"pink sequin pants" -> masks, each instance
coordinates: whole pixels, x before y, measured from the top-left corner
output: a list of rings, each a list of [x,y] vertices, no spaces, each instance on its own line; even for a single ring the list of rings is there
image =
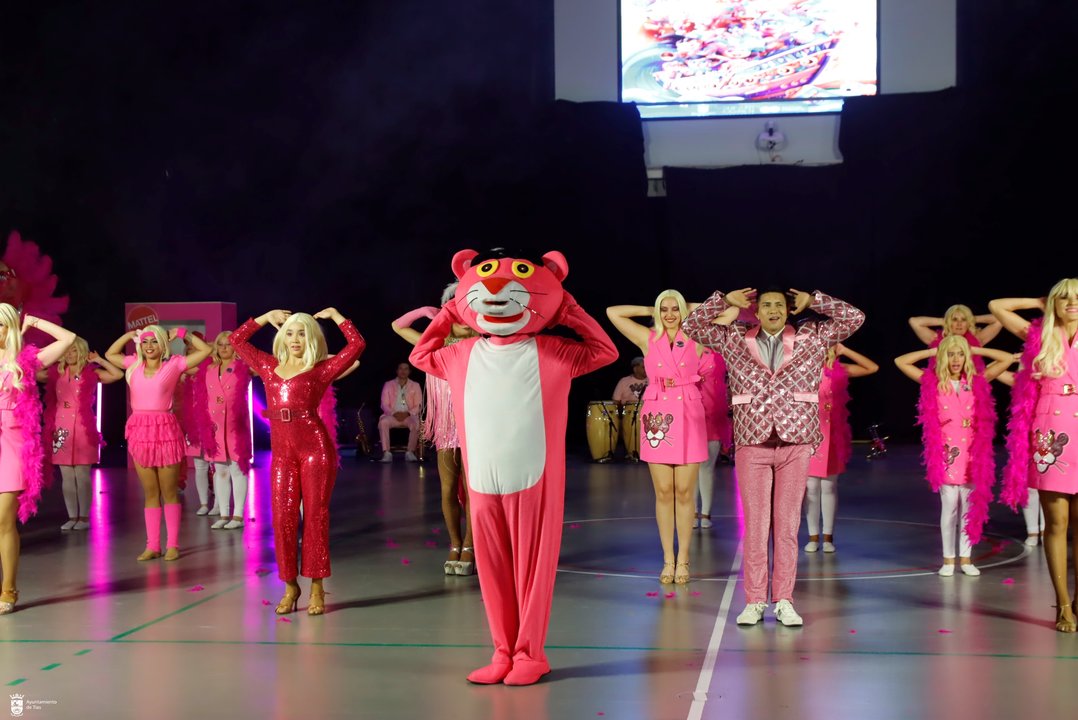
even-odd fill
[[[798,534],[811,450],[811,445],[780,444],[738,447],[735,452],[735,466],[744,517],[744,584],[747,603],[768,602],[768,542],[773,522],[774,556],[771,600],[791,599],[796,577],[798,554]]]
[[[330,577],[329,536],[329,504],[337,472],[337,453],[320,419],[308,416],[295,418],[291,422],[273,421],[271,425],[271,445],[272,453],[270,477],[272,516],[275,549],[279,578],[287,582],[297,579],[298,529],[302,501],[304,527],[300,574],[310,578]]]

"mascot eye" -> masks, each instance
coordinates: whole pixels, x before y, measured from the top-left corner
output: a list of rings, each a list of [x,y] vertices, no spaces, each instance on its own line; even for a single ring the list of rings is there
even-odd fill
[[[476,272],[480,277],[485,278],[490,276],[497,271],[499,264],[499,260],[491,260],[484,262],[477,268]]]
[[[512,270],[515,275],[520,278],[528,278],[534,273],[535,267],[530,263],[518,261],[512,265]]]

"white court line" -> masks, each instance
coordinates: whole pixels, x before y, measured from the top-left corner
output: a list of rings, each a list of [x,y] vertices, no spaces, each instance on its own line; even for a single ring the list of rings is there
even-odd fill
[[[730,610],[740,568],[742,563],[743,543],[739,541],[713,629],[688,715],[688,720],[700,720],[707,700],[707,693],[711,683],[719,648]]]

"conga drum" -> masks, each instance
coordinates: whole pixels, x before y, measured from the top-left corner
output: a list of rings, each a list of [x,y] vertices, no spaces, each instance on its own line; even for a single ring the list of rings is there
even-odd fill
[[[607,462],[612,459],[618,442],[619,431],[617,403],[612,400],[605,401],[589,401],[586,418],[586,427],[589,450],[593,460],[599,462]]]
[[[641,401],[623,403],[621,410],[621,433],[626,452],[626,459],[633,461],[639,461],[640,435],[640,410],[642,405]]]

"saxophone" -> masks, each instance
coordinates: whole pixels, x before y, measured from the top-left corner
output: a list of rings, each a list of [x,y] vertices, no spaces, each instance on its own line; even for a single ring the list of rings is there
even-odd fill
[[[357,411],[357,431],[356,442],[357,450],[363,454],[369,456],[371,452],[370,443],[366,431],[362,416],[362,411],[366,403],[361,403],[360,407]]]

